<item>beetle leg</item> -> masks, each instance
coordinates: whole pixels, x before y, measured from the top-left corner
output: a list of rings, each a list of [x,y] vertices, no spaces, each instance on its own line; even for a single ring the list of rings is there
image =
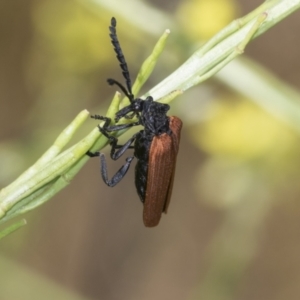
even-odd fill
[[[101,173],[103,181],[109,186],[111,187],[115,186],[118,182],[120,182],[127,172],[134,157],[130,157],[126,158],[126,162],[117,172],[110,180],[108,179],[107,168],[105,157],[103,153],[98,152],[94,153],[88,152],[86,153],[91,157],[100,156],[101,169]],[[111,151],[110,155],[113,160],[116,160],[122,156],[127,149],[132,148],[131,144],[134,142],[138,133],[136,133],[133,137],[128,140],[124,145],[117,145],[118,139],[114,137],[110,137],[113,139],[111,143]],[[117,151],[115,150],[118,149]]]
[[[123,145],[117,145],[118,139],[112,136],[107,135],[108,139],[110,140],[111,150],[110,155],[113,160],[116,160],[120,158],[124,153],[127,149],[132,149],[135,147],[131,145],[135,139],[138,133],[131,138]],[[100,156],[100,152],[97,152],[93,153],[89,151],[86,154],[91,157],[95,157]],[[104,133],[103,133],[104,135],[106,134]]]
[[[105,128],[109,127],[110,121],[111,123],[111,118],[106,117],[99,115],[91,115],[91,118],[93,118],[97,120],[101,120],[105,121],[104,126],[103,124],[103,128]]]
[[[110,118],[98,115],[94,115],[90,117],[92,118],[105,121],[104,125],[102,127],[98,126],[100,132],[106,136],[108,138],[107,132],[110,132],[117,131],[136,126],[140,125],[140,123],[139,121],[132,123],[115,125],[109,126],[111,119]]]
[[[127,124],[112,126],[108,128],[104,126],[107,124],[107,120],[105,120],[105,123],[103,127],[98,126],[99,130],[103,135],[109,139],[109,142],[111,146],[111,153],[110,155],[113,160],[117,160],[120,156],[122,156],[125,151],[130,148],[134,148],[131,145],[135,139],[138,133],[137,133],[130,138],[124,145],[117,145],[118,140],[115,136],[109,135],[107,131],[114,131],[115,129],[113,128],[117,128],[116,130],[118,130],[127,128],[137,125],[134,123]],[[105,118],[109,119],[110,122],[110,118]],[[118,149],[117,151],[115,150]]]
[[[113,137],[115,139],[110,143],[111,147],[111,150],[110,155],[113,160],[117,160],[118,159],[124,154],[127,149],[133,148],[134,147],[130,145],[134,142],[134,141],[139,133],[139,132],[135,134],[123,145],[117,145],[118,139]],[[119,150],[116,150],[117,149]]]
[[[86,154],[87,155],[92,158],[94,157],[98,157],[100,154],[100,152],[98,151],[94,153],[90,151],[87,151]]]
[[[108,179],[107,168],[106,162],[104,154],[100,154],[101,168],[101,173],[103,181],[108,185],[108,186],[113,187],[121,181],[126,174],[134,157],[130,157],[126,158],[126,162],[117,172],[110,180]]]
[[[108,132],[112,131],[116,131],[134,126],[140,125],[140,123],[138,122],[134,123],[117,125],[113,126],[108,126],[112,119],[98,115],[94,115],[96,116],[92,116],[93,118],[106,121],[102,127],[98,125],[99,131],[108,139],[111,146],[111,153],[110,155],[113,160],[117,160],[120,156],[122,156],[127,149],[131,149],[135,147],[131,145],[135,139],[138,133],[137,133],[131,138],[123,145],[117,145],[118,139],[115,137],[109,134]],[[89,150],[86,154],[91,157],[95,157],[100,155],[100,152],[91,153]],[[117,151],[115,150],[118,149]]]
[[[140,125],[140,122],[133,122],[135,123],[122,124],[110,126],[104,129],[107,130],[109,132],[122,130],[125,129],[136,126]]]

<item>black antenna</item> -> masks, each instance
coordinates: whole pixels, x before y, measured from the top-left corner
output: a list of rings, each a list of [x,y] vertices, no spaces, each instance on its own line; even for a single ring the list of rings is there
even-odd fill
[[[127,64],[124,56],[119,42],[117,37],[116,28],[116,23],[117,25],[116,19],[112,16],[111,22],[111,26],[109,26],[111,41],[117,58],[120,63],[120,66],[122,70],[123,77],[125,78],[127,89],[120,83],[117,81],[113,79],[107,79],[108,84],[110,85],[114,85],[114,84],[118,85],[131,102],[134,100],[134,95],[132,94],[131,85],[131,81],[129,72]]]

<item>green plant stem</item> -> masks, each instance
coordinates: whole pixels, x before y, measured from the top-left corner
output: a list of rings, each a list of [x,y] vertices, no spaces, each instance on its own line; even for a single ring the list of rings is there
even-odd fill
[[[197,51],[180,67],[165,79],[148,92],[156,99],[168,94],[174,90],[178,89],[185,91],[193,86],[198,81],[194,79],[202,75],[206,80],[208,77],[204,75],[223,61],[235,51],[239,44],[241,44],[253,27],[258,18],[267,6],[268,8],[266,11],[268,15],[252,38],[255,38],[268,30],[290,14],[300,8],[300,0],[286,0],[282,1],[276,0],[273,0],[263,3],[262,6],[256,9],[250,14],[246,15],[247,22],[243,21],[244,17],[240,19],[245,25],[238,30],[228,36],[228,32],[227,27],[220,32],[217,36],[212,38],[213,42],[208,41],[210,47],[204,46],[204,48],[210,48],[215,42],[217,40],[218,44],[203,54],[202,48]],[[212,71],[210,75],[211,77],[214,73]],[[250,21],[247,20],[251,17]]]
[[[54,142],[52,146],[28,169],[22,174],[11,184],[0,191],[0,199],[4,197],[9,193],[16,189],[17,186],[25,182],[36,174],[54,158],[58,155],[71,139],[73,137],[77,130],[89,116],[89,112],[86,110],[81,111],[76,117],[61,133]]]
[[[236,57],[242,54],[243,53],[246,46],[253,37],[259,28],[266,19],[267,15],[267,13],[261,13],[257,18],[255,22],[245,37],[230,54],[221,61],[215,66],[213,67],[209,70],[203,75],[196,76],[190,81],[186,87],[187,88],[189,88],[198,84],[206,80],[211,77],[218,72],[223,68]]]

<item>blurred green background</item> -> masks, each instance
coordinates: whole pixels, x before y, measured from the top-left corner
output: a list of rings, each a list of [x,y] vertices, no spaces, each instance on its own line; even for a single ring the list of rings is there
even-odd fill
[[[110,189],[101,181],[98,159],[91,160],[68,187],[45,205],[25,215],[28,225],[2,240],[0,246],[0,299],[106,299],[110,300],[155,299],[173,300],[192,299],[265,299],[300,299],[300,258],[300,212],[299,129],[296,123],[290,122],[288,114],[281,118],[273,111],[271,94],[260,94],[269,104],[254,96],[257,87],[251,80],[228,66],[227,76],[234,79],[232,84],[218,76],[190,90],[173,102],[171,113],[182,117],[184,125],[171,206],[158,227],[153,229],[144,228],[142,222],[142,206],[134,189],[134,167],[117,187]],[[179,66],[206,40],[234,19],[242,16],[260,5],[262,1],[230,0],[119,1],[115,0],[1,0],[0,5],[0,178],[1,186],[6,186],[35,161],[51,144],[55,138],[79,111],[86,108],[92,113],[104,113],[114,92],[106,83],[107,77],[123,80],[108,35],[108,26],[112,15],[118,19],[118,34],[133,78],[164,29],[169,28],[171,33],[167,46],[153,74],[143,90],[145,92],[163,79]],[[247,68],[262,77],[261,83],[287,96],[287,89],[298,88],[300,82],[299,35],[300,22],[299,13],[295,13],[250,44],[246,50],[246,56],[252,60],[238,60]],[[292,106],[287,97],[279,110],[294,113],[298,108],[298,101]],[[81,133],[88,132],[97,124],[91,120],[86,122]],[[109,164],[110,175],[122,164],[123,160]],[[240,77],[248,83],[244,90],[239,89]],[[299,97],[298,92],[293,90],[294,97]]]

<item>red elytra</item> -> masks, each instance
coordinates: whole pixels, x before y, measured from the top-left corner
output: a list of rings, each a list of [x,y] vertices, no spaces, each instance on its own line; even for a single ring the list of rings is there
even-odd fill
[[[176,160],[179,148],[180,136],[182,125],[182,121],[178,118],[173,116],[169,118],[169,126],[173,134],[170,135],[166,133],[154,137],[152,141],[149,153],[149,163],[147,179],[146,193],[144,203],[143,217],[144,225],[147,227],[153,227],[158,225],[162,213],[166,213],[169,205],[173,186],[176,164]]]

